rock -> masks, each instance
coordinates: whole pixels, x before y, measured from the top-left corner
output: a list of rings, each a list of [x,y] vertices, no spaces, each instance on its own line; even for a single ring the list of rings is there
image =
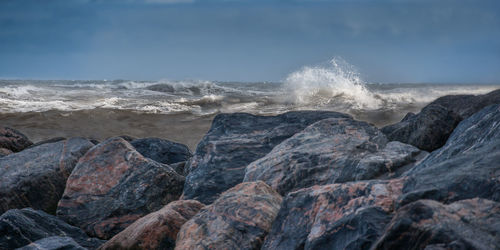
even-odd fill
[[[18,131],[12,128],[6,127],[0,127],[0,148],[4,148],[13,152],[19,152],[33,144],[25,135]]]
[[[178,174],[169,166],[156,162],[141,155],[127,142],[123,138],[115,137],[107,140],[89,150],[80,160],[68,180],[63,196],[58,205],[57,215],[72,224],[80,227],[91,236],[108,239],[124,229],[139,218],[159,209],[170,202],[178,199],[181,194],[184,181],[184,177]]]
[[[449,136],[461,119],[459,115],[448,109],[442,106],[433,104],[423,108],[421,112],[416,115],[410,116],[406,116],[401,122],[381,128],[381,131],[386,134],[388,139],[392,141],[398,141],[416,146],[421,149],[428,151],[432,151],[444,145]]]
[[[258,182],[248,182],[242,183],[232,188],[221,194],[219,198],[212,204],[204,208],[196,215],[183,225],[177,237],[176,249],[259,249],[277,214],[282,200],[281,196],[266,184],[260,181]]]
[[[13,209],[3,213],[0,217],[0,249],[12,249],[24,246],[38,240],[52,236],[61,236],[70,237],[80,245],[86,248],[95,249],[105,241],[93,238],[90,238],[79,228],[70,225],[56,217],[39,210],[34,210],[30,208],[25,208],[23,209]]]
[[[491,92],[483,95],[450,95],[441,97],[430,103],[442,106],[452,111],[457,114],[463,119],[465,119],[476,113],[482,109],[490,105],[496,104],[500,104],[500,89]]]
[[[426,249],[430,248],[451,249],[497,249],[500,245],[500,203],[482,199],[474,198],[476,199],[464,200],[446,205],[430,200],[421,200],[407,205],[399,209],[383,235],[372,249]]]
[[[333,118],[322,120],[315,123],[279,144],[267,155],[247,165],[244,181],[251,181],[262,180],[283,195],[291,191],[315,185],[322,185],[352,181],[373,179],[388,174],[394,175],[398,169],[407,165],[412,166],[416,161],[416,155],[422,157],[427,154],[412,146],[398,142],[388,142],[384,134],[375,127],[367,123],[358,121],[348,118]]]
[[[315,186],[289,193],[284,199],[280,210],[264,243],[262,249],[366,249],[381,235],[385,226],[391,219],[390,215],[394,210],[395,201],[401,195],[404,179],[394,179],[392,180],[377,180]]]
[[[184,191],[184,198],[198,200],[205,204],[209,204],[218,197],[220,193],[242,182],[245,174],[245,167],[250,163],[264,156],[272,150],[272,148],[314,122],[328,118],[350,118],[350,116],[335,112],[303,111],[291,112],[276,116],[257,116],[245,113],[219,114],[214,119],[211,128],[198,145],[193,157],[186,167],[187,176]]]
[[[0,157],[3,157],[13,153],[11,150],[4,148],[0,148]]]
[[[409,177],[403,190],[405,195],[401,198],[401,206],[420,199],[431,199],[449,203],[455,201],[477,197],[493,200],[500,201],[500,149],[500,105],[493,105],[487,107],[460,123],[443,147],[433,152],[420,163],[403,175]]]
[[[188,174],[185,171],[186,161],[182,161],[184,162],[179,162],[171,164],[168,165],[173,168],[177,173],[183,176],[185,176]]]
[[[84,248],[74,241],[72,238],[68,237],[52,236],[53,237],[49,237],[39,240],[38,240],[28,245],[21,248],[18,248],[18,250],[84,250],[87,248]]]
[[[82,138],[72,138],[67,140],[45,144],[31,148],[0,158],[0,214],[12,208],[19,208],[30,207],[43,210],[49,213],[55,213],[57,204],[63,193],[66,185],[66,181],[80,157],[81,157],[94,145],[87,140]]]
[[[134,146],[136,150],[144,156],[161,163],[168,164],[172,164],[180,162],[189,160],[192,155],[188,147],[182,144],[158,138],[145,138],[141,139],[136,139],[131,142],[132,146]]]
[[[182,200],[172,202],[161,209],[145,216],[139,219],[101,246],[100,249],[173,249],[177,238],[177,234],[183,224],[196,214],[204,205],[198,201],[192,200]]]
[[[48,143],[50,143],[62,141],[68,139],[64,137],[55,137],[53,138],[52,138],[35,143],[28,147],[29,148],[35,147]]]

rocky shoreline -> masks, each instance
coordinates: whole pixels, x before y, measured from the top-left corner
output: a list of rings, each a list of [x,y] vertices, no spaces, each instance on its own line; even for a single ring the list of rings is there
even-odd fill
[[[417,114],[409,113],[401,122],[380,128],[342,113],[323,111],[296,111],[274,116],[258,116],[244,113],[220,114],[215,117],[209,130],[193,153],[185,145],[158,138],[113,137],[101,142],[84,138],[57,138],[35,143],[14,128],[0,127],[0,249],[328,249],[500,249],[500,89],[484,95],[447,96],[439,98],[425,107]]]

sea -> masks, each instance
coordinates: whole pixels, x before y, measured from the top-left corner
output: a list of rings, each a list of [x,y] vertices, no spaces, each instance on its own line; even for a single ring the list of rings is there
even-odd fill
[[[305,67],[288,75],[282,82],[234,82],[195,80],[165,80],[153,81],[105,80],[0,80],[0,125],[16,128],[28,136],[32,141],[36,142],[56,137],[72,137],[77,136],[100,140],[115,136],[126,135],[139,138],[148,137],[159,137],[186,144],[193,150],[205,133],[209,130],[213,117],[220,113],[244,112],[260,115],[275,115],[290,111],[303,110],[324,110],[348,113],[357,119],[369,122],[379,127],[400,121],[408,112],[418,112],[424,106],[437,98],[445,95],[468,94],[483,94],[500,88],[500,84],[409,83],[374,83],[363,80],[352,67],[333,60],[327,65]]]

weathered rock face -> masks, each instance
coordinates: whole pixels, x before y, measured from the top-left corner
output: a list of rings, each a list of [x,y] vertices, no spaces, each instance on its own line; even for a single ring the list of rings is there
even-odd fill
[[[186,169],[189,174],[186,179],[186,184],[184,188],[184,198],[189,199],[195,199],[207,204],[211,203],[222,192],[242,182],[245,174],[245,167],[250,163],[264,156],[271,151],[273,147],[315,122],[327,118],[350,118],[350,116],[335,112],[300,111],[302,112],[291,112],[276,116],[257,116],[245,113],[221,114],[215,117],[211,128],[199,144]]]
[[[388,139],[392,141],[398,141],[410,144],[427,151],[432,151],[440,147],[445,144],[447,139],[461,119],[459,115],[452,111],[442,106],[433,104],[427,106],[419,113],[415,115],[406,117],[401,122],[381,128],[381,131],[386,134]]]
[[[64,137],[55,137],[53,138],[52,138],[35,143],[28,147],[29,148],[36,147],[44,144],[57,142],[62,141],[68,139]]]
[[[499,89],[483,95],[450,95],[441,97],[432,102],[431,104],[436,104],[444,107],[454,112],[459,115],[463,120],[469,117],[487,106],[495,104],[500,104],[500,89]]]
[[[50,213],[55,213],[57,204],[63,193],[66,185],[66,181],[79,159],[94,145],[87,140],[82,138],[72,138],[67,140],[42,145],[24,150],[21,152],[13,154],[0,158],[0,214],[12,208],[19,208],[30,207],[43,210]]]
[[[131,143],[137,151],[146,157],[161,163],[168,164],[172,164],[188,160],[192,155],[188,147],[182,144],[158,138],[145,138],[133,140]]]
[[[333,118],[321,120],[315,123],[276,146],[271,152],[264,157],[247,165],[244,181],[251,181],[262,180],[282,194],[302,188],[319,185],[347,182],[351,181],[373,179],[386,174],[395,174],[398,169],[405,166],[414,164],[418,154],[422,157],[427,154],[412,146],[398,142],[388,142],[384,134],[375,127],[367,123],[347,118]]]
[[[12,152],[19,152],[33,144],[25,135],[18,131],[14,129],[7,127],[0,127],[0,148],[3,148],[8,150]]]
[[[258,182],[248,182],[242,183],[226,191],[212,204],[204,208],[190,220],[183,225],[178,235],[175,249],[259,249],[271,225],[277,214],[282,200],[281,196],[266,184],[260,181]]]
[[[28,245],[21,248],[18,248],[18,250],[83,250],[87,249],[81,246],[71,238],[69,237],[51,236],[53,237],[49,237],[39,240],[38,240]]]
[[[13,209],[3,213],[0,217],[0,249],[13,249],[27,245],[37,240],[52,236],[65,236],[70,237],[80,245],[86,248],[95,249],[105,241],[93,238],[90,238],[79,228],[69,225],[58,218],[41,211],[28,208],[23,209]]]
[[[500,201],[500,149],[500,105],[492,105],[484,109],[460,123],[448,140],[445,146],[433,152],[419,164],[404,174],[409,178],[404,187],[404,195],[401,200],[401,205],[420,199],[432,199],[447,203],[459,200],[477,197]]]
[[[161,209],[145,216],[139,219],[100,247],[100,249],[173,249],[177,238],[177,234],[183,224],[196,214],[204,205],[198,201],[192,200],[178,200],[170,203]]]
[[[81,227],[90,235],[101,238],[108,239],[124,229],[139,218],[159,209],[168,203],[179,198],[181,194],[184,178],[167,165],[156,162],[141,155],[126,141],[119,137],[109,139],[88,151],[80,160],[68,179],[65,191],[57,209],[57,215],[72,224]]]
[[[459,201],[448,205],[444,205],[438,202],[430,200],[421,200],[407,205],[398,210],[396,214],[390,223],[384,234],[377,242],[373,249],[426,249],[430,248],[447,249],[497,249],[500,245],[500,203],[477,198],[475,199]]]
[[[381,235],[384,227],[391,219],[390,213],[394,210],[395,201],[401,194],[404,179],[394,179],[392,180],[378,181],[378,180],[316,186],[299,190],[288,194],[283,201],[281,208],[263,245],[262,249],[366,249]]]

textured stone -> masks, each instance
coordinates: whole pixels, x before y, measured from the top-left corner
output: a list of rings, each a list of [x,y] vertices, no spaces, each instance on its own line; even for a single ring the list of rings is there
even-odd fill
[[[6,127],[1,127],[0,125],[0,148],[4,148],[13,152],[19,152],[33,144],[25,135],[18,131],[12,128]]]
[[[171,167],[154,161],[141,155],[124,139],[118,137],[109,139],[89,150],[80,160],[68,180],[64,194],[58,205],[57,214],[71,224],[81,227],[90,235],[101,238],[108,239],[122,230],[139,218],[159,209],[170,202],[178,199],[181,194],[184,181],[184,177],[176,173]]]
[[[184,188],[184,198],[189,199],[195,199],[207,204],[211,203],[222,192],[242,182],[245,174],[245,167],[250,163],[264,156],[271,151],[273,147],[315,122],[327,118],[350,118],[350,116],[335,112],[302,111],[298,112],[290,112],[276,116],[257,116],[245,113],[219,114],[214,119],[211,128],[198,145],[193,157],[187,166],[185,171],[190,174],[186,177],[186,184]]]
[[[212,204],[204,208],[190,220],[183,225],[178,235],[175,249],[259,249],[279,209],[282,200],[281,196],[266,184],[260,181],[258,182],[248,182],[242,183],[232,188],[221,194],[219,198]]]
[[[320,185],[372,179],[379,177],[394,176],[398,169],[411,167],[420,158],[428,154],[412,146],[398,142],[388,142],[384,134],[375,127],[367,123],[347,118],[332,118],[322,120],[311,125],[278,145],[268,154],[262,158],[250,163],[247,167],[244,181],[262,180],[282,194],[299,189],[316,185]]]
[[[0,249],[12,249],[24,246],[38,240],[52,236],[63,236],[70,237],[80,245],[86,248],[95,249],[103,243],[104,241],[94,238],[90,238],[79,228],[70,225],[56,217],[39,210],[34,210],[30,208],[26,208],[22,209],[13,209],[3,213],[0,217]]]
[[[474,198],[476,199],[464,200],[446,205],[430,200],[421,200],[407,205],[398,210],[382,237],[377,242],[373,249],[425,249],[431,248],[452,249],[497,249],[500,245],[500,203],[482,199]]]
[[[173,249],[177,238],[177,234],[183,224],[197,213],[204,205],[198,201],[192,200],[178,200],[170,203],[161,209],[145,216],[139,219],[101,246],[100,249]]]
[[[70,175],[78,160],[82,156],[94,145],[87,140],[82,138],[72,138],[67,140],[45,144],[31,148],[0,158],[0,214],[12,208],[19,208],[30,207],[43,210],[49,213],[55,213],[57,204],[63,193],[68,176]]]
[[[18,248],[18,250],[83,250],[87,249],[81,246],[71,238],[69,237],[51,236],[53,237],[49,237],[39,240],[38,240],[28,245],[21,248]]]
[[[189,160],[192,155],[188,147],[182,144],[158,138],[144,138],[142,139],[138,139],[131,141],[132,146],[140,153],[144,156],[161,163],[168,164],[172,164],[180,162]]]
[[[449,95],[441,97],[430,103],[442,106],[452,111],[457,114],[463,119],[465,119],[476,113],[482,109],[490,105],[496,104],[500,104],[500,88],[489,93],[482,95]]]
[[[280,210],[265,241],[262,249],[366,249],[380,236],[385,225],[391,219],[390,215],[394,210],[395,202],[402,193],[403,179],[395,179],[393,180],[377,180],[315,186],[289,193],[284,199]]]

